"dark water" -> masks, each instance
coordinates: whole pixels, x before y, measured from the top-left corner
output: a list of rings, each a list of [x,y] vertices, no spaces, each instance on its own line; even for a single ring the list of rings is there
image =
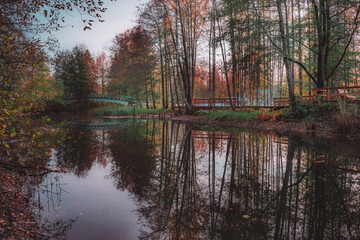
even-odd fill
[[[356,143],[353,147],[344,141],[329,143],[312,139],[289,138],[246,131],[212,131],[174,122],[151,120],[124,120],[97,124],[70,124],[60,129],[56,136],[58,145],[51,150],[53,164],[58,168],[66,169],[69,173],[55,173],[48,175],[40,187],[36,199],[42,207],[39,216],[53,224],[52,236],[69,239],[360,239],[360,155]]]

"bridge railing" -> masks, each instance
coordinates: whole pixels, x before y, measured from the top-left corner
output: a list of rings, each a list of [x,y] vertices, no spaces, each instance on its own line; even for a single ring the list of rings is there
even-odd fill
[[[317,88],[312,90],[312,95],[308,96],[305,96],[301,97],[302,101],[315,102],[339,102],[337,101],[351,102],[360,101],[360,86],[351,86],[347,87],[337,87],[321,88]],[[274,101],[274,107],[276,108],[289,106],[290,102],[290,98],[288,97],[284,97],[282,98],[275,98]]]
[[[347,87],[338,87],[322,88],[318,88],[313,90],[313,97],[314,97],[313,101],[321,101],[334,102],[341,101],[348,102],[360,100],[360,86],[351,86]]]
[[[285,107],[289,106],[290,102],[290,98],[289,97],[285,97],[283,98],[274,98],[274,107],[277,108]]]
[[[93,93],[89,94],[81,96],[69,95],[65,96],[65,99],[68,100],[73,100],[92,99],[100,99],[115,100],[126,101],[130,103],[132,103],[136,101],[135,98],[127,96],[114,94],[104,94],[96,93]]]

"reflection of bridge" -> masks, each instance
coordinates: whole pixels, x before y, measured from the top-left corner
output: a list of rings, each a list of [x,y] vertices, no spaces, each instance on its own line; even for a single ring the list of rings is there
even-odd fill
[[[135,102],[135,98],[127,96],[114,94],[104,94],[96,93],[92,93],[87,95],[82,96],[78,96],[70,95],[64,98],[67,100],[89,101],[95,101],[108,102],[126,105],[134,104]]]
[[[136,121],[126,120],[124,121],[119,121],[113,122],[115,121],[97,123],[89,122],[72,122],[68,125],[71,127],[78,127],[87,129],[93,131],[113,130],[117,130],[126,129],[137,126],[142,122],[138,120]]]
[[[193,139],[206,139],[225,140],[229,140],[231,136],[234,139],[240,137],[237,135],[231,134],[230,132],[218,131],[211,131],[195,130],[196,129],[192,130],[192,135],[191,135]]]

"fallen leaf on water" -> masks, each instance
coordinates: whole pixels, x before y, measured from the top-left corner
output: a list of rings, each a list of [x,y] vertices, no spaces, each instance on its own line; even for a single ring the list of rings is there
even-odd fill
[[[246,219],[250,218],[250,216],[248,215],[243,215],[243,218]]]

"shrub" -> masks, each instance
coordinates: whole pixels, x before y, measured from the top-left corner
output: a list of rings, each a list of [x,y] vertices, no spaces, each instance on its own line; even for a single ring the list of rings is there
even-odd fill
[[[339,106],[339,111],[336,112],[333,116],[333,121],[336,129],[338,133],[343,134],[350,134],[354,135],[356,134],[360,134],[360,111],[358,105],[354,104],[346,104],[340,101]]]
[[[337,107],[337,103],[331,102],[322,102],[324,103],[318,102],[304,101],[300,99],[296,102],[296,110],[294,110],[286,109],[281,112],[282,113],[282,117],[290,115],[292,119],[298,119],[303,121],[303,123],[307,124],[315,122],[327,121],[331,120],[331,116],[332,116],[334,111]]]
[[[280,115],[280,113],[279,112],[271,111],[273,112],[267,111],[261,111],[258,115],[258,120],[263,121],[275,121]]]

